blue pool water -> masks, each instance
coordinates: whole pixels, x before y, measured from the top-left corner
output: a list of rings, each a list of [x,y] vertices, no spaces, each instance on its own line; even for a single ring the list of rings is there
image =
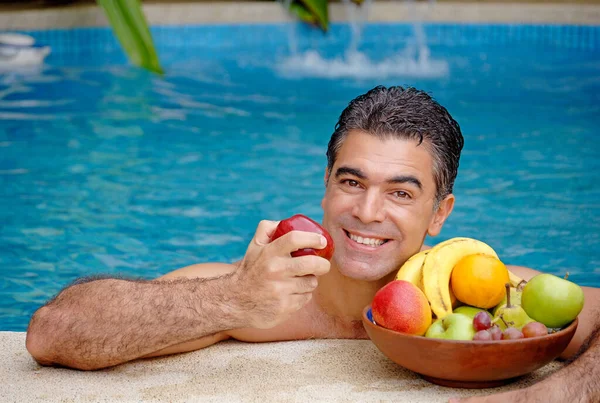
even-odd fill
[[[286,27],[281,25],[156,28],[154,33],[167,75],[161,78],[128,66],[107,29],[35,32],[38,41],[52,45],[54,51],[41,72],[0,73],[0,330],[24,330],[33,311],[75,278],[96,273],[151,278],[191,263],[240,259],[260,219],[280,219],[300,212],[320,220],[326,145],[338,116],[349,100],[376,85],[410,85],[427,90],[451,112],[462,128],[466,143],[455,190],[457,205],[441,235],[429,244],[456,236],[476,237],[495,247],[503,261],[561,275],[569,270],[571,279],[582,285],[600,286],[600,128],[600,27],[550,27],[455,25],[426,26],[433,58],[447,62],[448,74],[440,77],[392,76],[332,79],[288,76],[275,68],[288,53]],[[369,25],[360,49],[373,60],[382,60],[405,47],[411,27],[403,25]],[[328,37],[316,32],[301,31],[300,46],[317,49],[325,57],[340,57],[348,38],[348,27],[335,24]]]

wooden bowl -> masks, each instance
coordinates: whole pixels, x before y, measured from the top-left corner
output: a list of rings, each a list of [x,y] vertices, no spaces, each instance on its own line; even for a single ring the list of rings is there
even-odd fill
[[[372,319],[370,304],[363,311],[362,320],[369,337],[382,353],[396,363],[419,374],[426,380],[443,386],[465,388],[481,388],[496,387],[514,381],[516,377],[529,373],[547,364],[559,356],[565,349],[575,333],[578,323],[578,319],[559,332],[539,337],[514,340],[490,341],[461,341],[437,339],[404,334],[376,325]]]

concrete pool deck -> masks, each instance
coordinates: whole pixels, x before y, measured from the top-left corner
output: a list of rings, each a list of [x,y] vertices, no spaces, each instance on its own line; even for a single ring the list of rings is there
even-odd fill
[[[415,10],[424,22],[445,22],[549,24],[593,25],[600,24],[600,4],[579,3],[573,4],[562,3],[462,2],[436,2],[433,6],[426,2],[415,3]],[[144,10],[150,24],[156,25],[213,24],[242,23],[272,23],[290,21],[289,17],[278,2],[257,1],[253,2],[226,1],[216,2],[174,2],[165,3],[144,3]],[[79,4],[77,5],[39,9],[6,10],[0,13],[0,27],[4,30],[20,30],[107,26],[107,21],[101,9],[94,4]],[[369,17],[369,22],[410,22],[413,14],[403,1],[377,1],[372,6]],[[331,22],[348,21],[344,5],[340,3],[331,3],[329,9]]]
[[[0,332],[0,402],[26,402],[47,401],[51,402],[92,401],[128,402],[135,401],[169,402],[190,401],[215,402],[295,402],[299,401],[364,402],[398,401],[405,402],[445,402],[452,397],[480,395],[525,387],[560,369],[562,364],[555,361],[513,383],[499,388],[478,390],[445,388],[428,383],[413,372],[398,366],[388,359],[368,340],[313,340],[256,344],[228,341],[195,352],[154,359],[136,361],[106,370],[87,372],[58,368],[41,367],[31,357],[25,347],[25,332]]]

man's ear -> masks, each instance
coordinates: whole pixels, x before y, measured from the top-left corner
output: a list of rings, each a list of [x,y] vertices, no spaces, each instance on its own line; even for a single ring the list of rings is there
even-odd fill
[[[326,166],[324,176],[324,181],[325,187],[327,186],[329,178],[330,173],[329,172],[328,168]]]
[[[437,236],[440,232],[446,220],[452,211],[454,206],[455,201],[455,197],[453,194],[449,194],[440,202],[437,210],[435,211],[431,221],[428,228],[428,235],[433,236]]]

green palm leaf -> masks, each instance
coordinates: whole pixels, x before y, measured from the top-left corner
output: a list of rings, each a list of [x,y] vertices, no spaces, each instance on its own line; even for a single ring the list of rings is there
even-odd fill
[[[323,31],[327,31],[328,27],[328,11],[327,0],[299,0],[293,2],[290,7],[290,11],[296,15],[302,21],[319,26]]]
[[[119,40],[122,47],[132,63],[145,68],[156,73],[163,74],[154,46],[152,38],[142,9],[140,0],[97,0],[98,4],[103,8],[112,27],[115,34]]]

